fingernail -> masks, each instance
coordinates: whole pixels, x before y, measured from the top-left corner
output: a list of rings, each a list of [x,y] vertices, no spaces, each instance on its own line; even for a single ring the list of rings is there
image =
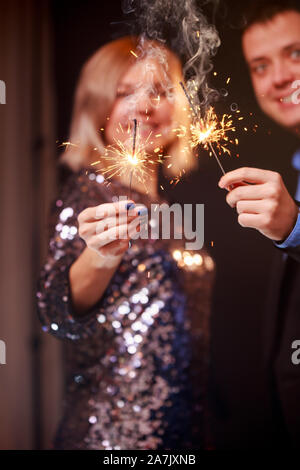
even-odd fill
[[[133,203],[127,203],[126,206],[126,210],[133,209],[135,206],[135,204]]]
[[[141,216],[146,215],[148,211],[147,208],[142,208],[138,210],[138,215]]]

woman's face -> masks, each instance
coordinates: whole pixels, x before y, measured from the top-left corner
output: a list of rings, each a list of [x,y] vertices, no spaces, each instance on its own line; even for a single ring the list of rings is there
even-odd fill
[[[151,153],[158,147],[168,147],[175,138],[175,133],[172,132],[174,107],[173,101],[168,94],[172,93],[172,85],[163,68],[156,60],[150,59],[144,59],[135,63],[129,69],[119,82],[115,100],[111,114],[105,129],[105,136],[107,144],[114,144],[116,139],[120,140],[125,143],[130,141],[127,131],[129,125],[132,130],[133,120],[135,117],[138,122],[138,133],[144,144],[146,141],[146,152]],[[120,131],[120,124],[124,131]]]

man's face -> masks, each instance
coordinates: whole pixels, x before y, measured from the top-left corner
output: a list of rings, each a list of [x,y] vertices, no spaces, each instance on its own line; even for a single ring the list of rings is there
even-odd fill
[[[292,87],[296,80],[300,80],[300,13],[293,11],[286,11],[275,16],[267,22],[254,24],[245,31],[242,42],[245,58],[248,64],[256,97],[261,108],[271,118],[283,126],[292,129],[299,128],[300,122],[300,100],[300,81],[297,85],[297,89]]]

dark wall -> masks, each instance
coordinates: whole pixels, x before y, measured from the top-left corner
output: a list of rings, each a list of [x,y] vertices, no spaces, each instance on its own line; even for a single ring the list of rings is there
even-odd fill
[[[68,138],[69,127],[72,108],[74,91],[81,67],[93,52],[102,45],[116,37],[121,35],[121,31],[126,29],[126,24],[119,24],[125,20],[122,16],[121,4],[121,0],[116,0],[109,2],[86,0],[88,1],[80,0],[71,1],[63,0],[53,0],[53,12],[55,40],[55,71],[57,99],[58,138],[60,141]]]
[[[178,185],[169,195],[171,199],[205,204],[205,237],[206,245],[216,262],[217,274],[214,292],[212,322],[212,383],[210,392],[214,421],[214,429],[218,446],[228,448],[268,445],[270,419],[269,410],[269,399],[265,385],[265,378],[261,367],[262,357],[261,333],[270,274],[275,250],[271,242],[254,230],[241,228],[237,223],[236,213],[225,204],[225,192],[217,187],[220,171],[215,161],[203,150],[200,155],[200,170]],[[232,156],[223,156],[222,161],[226,170],[246,165],[274,170],[282,173],[291,193],[295,191],[296,176],[290,165],[291,156],[298,144],[295,138],[275,125],[260,112],[253,96],[247,70],[242,58],[239,35],[231,15],[233,2],[229,3],[230,9],[217,18],[222,44],[214,62],[218,75],[212,81],[217,87],[227,89],[228,95],[216,105],[221,113],[230,113],[230,104],[237,103],[245,120],[238,121],[237,136],[240,142],[238,149],[234,149]],[[74,2],[53,1],[53,15],[55,27],[55,44],[57,99],[58,139],[62,140],[68,138],[68,133],[74,89],[81,65],[96,48],[126,31],[126,23],[117,23],[123,20],[119,1],[105,2],[87,0]],[[254,124],[258,124],[257,132],[253,131]],[[231,77],[230,83],[226,85],[227,77]]]

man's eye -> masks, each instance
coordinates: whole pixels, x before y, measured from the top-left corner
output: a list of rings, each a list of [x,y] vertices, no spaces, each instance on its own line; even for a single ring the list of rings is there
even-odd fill
[[[300,59],[300,49],[295,49],[297,50],[292,51],[291,56],[292,59],[296,59],[296,60]]]

